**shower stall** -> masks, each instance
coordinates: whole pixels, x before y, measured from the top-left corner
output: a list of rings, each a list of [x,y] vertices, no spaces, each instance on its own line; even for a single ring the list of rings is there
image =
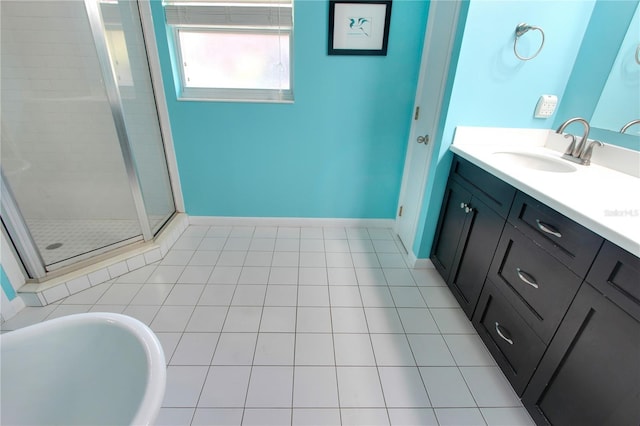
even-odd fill
[[[0,5],[1,127],[2,223],[31,278],[43,278],[48,273],[135,242],[151,240],[176,211],[174,199],[145,41],[141,14],[144,10],[142,2],[127,0],[1,0]]]

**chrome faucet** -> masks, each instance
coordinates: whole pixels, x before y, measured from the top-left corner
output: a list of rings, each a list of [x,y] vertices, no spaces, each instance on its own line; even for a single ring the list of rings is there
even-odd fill
[[[571,142],[562,157],[565,159],[584,165],[589,165],[591,158],[593,149],[595,145],[602,146],[603,144],[598,141],[592,141],[589,145],[588,138],[590,130],[590,125],[584,118],[578,117],[577,117],[566,120],[555,132],[561,135],[566,127],[575,122],[579,122],[583,124],[584,128],[584,133],[580,141],[576,144],[576,136],[571,134],[565,134],[564,138],[570,138]]]
[[[634,119],[636,120],[632,120],[626,124],[621,128],[620,133],[625,133],[628,128],[634,125],[639,124],[640,124],[640,119]]]

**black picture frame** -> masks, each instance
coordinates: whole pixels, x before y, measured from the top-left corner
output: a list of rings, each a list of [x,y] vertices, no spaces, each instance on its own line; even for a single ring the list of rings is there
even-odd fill
[[[364,55],[387,56],[392,0],[373,0],[369,1],[347,0],[329,0],[329,9],[328,48],[328,55]]]

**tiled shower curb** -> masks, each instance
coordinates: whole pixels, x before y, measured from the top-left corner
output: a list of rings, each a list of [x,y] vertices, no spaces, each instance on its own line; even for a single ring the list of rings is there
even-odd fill
[[[18,290],[18,294],[27,306],[45,306],[82,291],[158,261],[164,257],[189,224],[188,216],[182,212],[174,216],[171,220],[156,238],[140,247],[70,273],[41,283],[27,283]]]

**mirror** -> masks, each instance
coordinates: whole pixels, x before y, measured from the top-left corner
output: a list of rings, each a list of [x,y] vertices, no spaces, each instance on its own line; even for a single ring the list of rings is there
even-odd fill
[[[595,109],[590,124],[595,127],[611,130],[620,130],[624,124],[640,118],[640,57],[636,57],[640,54],[640,6],[636,10],[628,30],[619,50],[608,78]],[[632,128],[628,128],[627,132],[634,135],[640,135],[640,126],[636,125]]]
[[[556,116],[556,127],[568,118],[578,116],[586,118],[592,125],[592,138],[640,151],[640,125],[635,125],[629,128],[624,135],[620,134],[620,129],[631,120],[640,118],[640,66],[635,59],[636,48],[640,42],[640,0],[597,0],[596,2],[571,74]]]

